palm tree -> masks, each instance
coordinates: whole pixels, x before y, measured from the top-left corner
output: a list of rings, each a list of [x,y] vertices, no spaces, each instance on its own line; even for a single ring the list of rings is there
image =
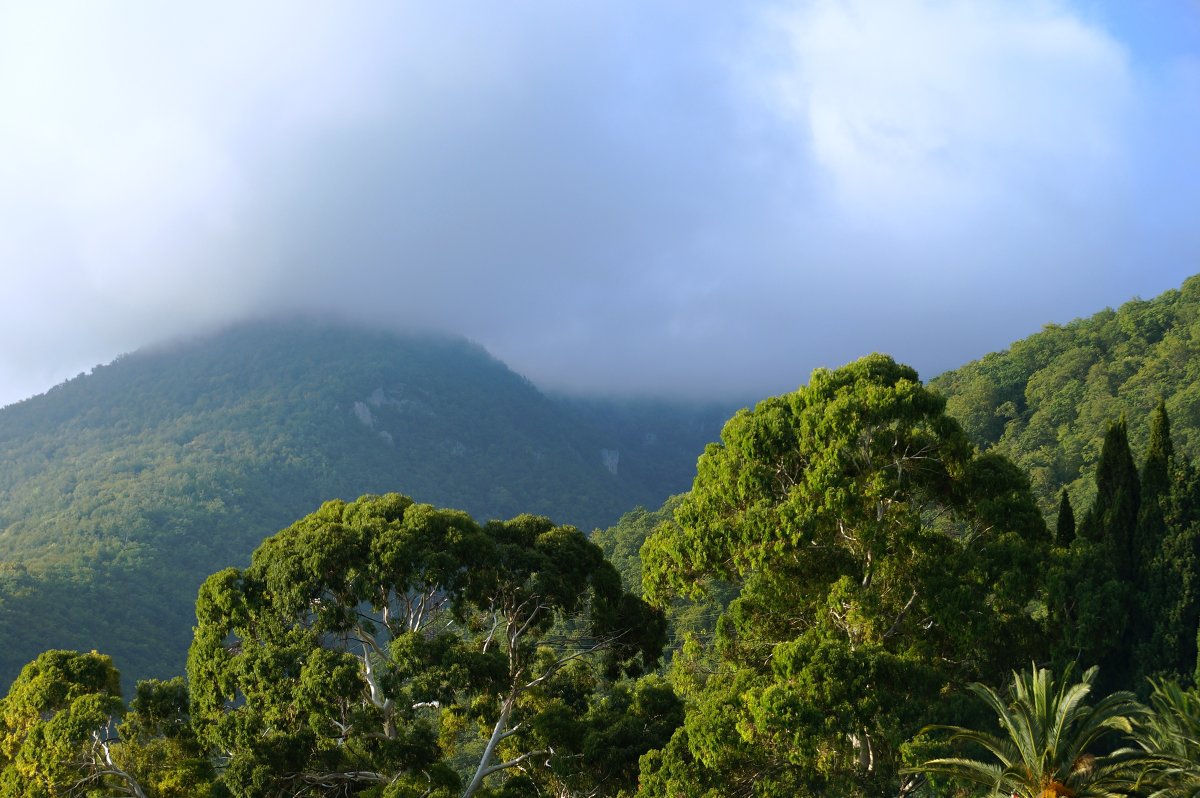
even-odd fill
[[[1184,690],[1174,681],[1152,682],[1151,705],[1153,712],[1140,720],[1135,729],[1135,739],[1145,752],[1161,758],[1165,761],[1153,768],[1149,776],[1157,791],[1150,793],[1151,798],[1200,798],[1200,694],[1195,690]]]
[[[1150,712],[1128,692],[1113,693],[1092,706],[1085,703],[1098,670],[1091,667],[1078,683],[1056,687],[1052,674],[1035,666],[1027,673],[1015,673],[1009,701],[988,687],[977,683],[968,688],[997,715],[1000,734],[959,727],[933,727],[952,732],[951,739],[977,744],[992,756],[984,760],[961,757],[929,759],[913,771],[936,774],[990,789],[990,795],[1017,798],[1115,798],[1138,794],[1141,776],[1156,758],[1142,749],[1123,748],[1107,753],[1106,739],[1115,734],[1132,734],[1135,722]]]

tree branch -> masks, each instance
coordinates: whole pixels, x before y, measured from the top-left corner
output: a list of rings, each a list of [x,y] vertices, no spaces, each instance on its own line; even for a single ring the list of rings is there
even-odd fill
[[[910,597],[895,619],[893,623],[886,633],[882,636],[881,641],[885,641],[899,630],[901,624],[913,605],[918,594],[917,590],[914,588]]]
[[[510,768],[515,767],[532,758],[542,756],[553,756],[553,749],[538,749],[520,755],[509,761],[492,765],[485,769],[484,776]]]

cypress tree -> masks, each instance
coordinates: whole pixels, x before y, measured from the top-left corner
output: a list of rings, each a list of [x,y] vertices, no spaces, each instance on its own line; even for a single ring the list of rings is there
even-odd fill
[[[1194,569],[1191,542],[1182,537],[1183,529],[1171,527],[1166,521],[1172,507],[1173,448],[1165,403],[1161,400],[1152,417],[1150,439],[1140,478],[1141,499],[1134,543],[1137,580],[1134,586],[1134,622],[1131,629],[1135,651],[1134,671],[1141,677],[1135,680],[1140,687],[1148,676],[1166,673],[1177,678],[1190,672],[1193,666],[1191,639],[1196,623],[1187,605],[1192,605],[1190,579],[1184,573]]]
[[[1137,651],[1145,647],[1144,636],[1133,629],[1140,612],[1134,604],[1137,594],[1136,581],[1138,573],[1135,557],[1135,538],[1140,501],[1139,476],[1129,447],[1126,423],[1123,417],[1109,425],[1096,471],[1096,497],[1078,531],[1089,544],[1076,566],[1087,571],[1076,584],[1076,600],[1079,606],[1091,608],[1080,622],[1089,629],[1090,644],[1080,652],[1084,662],[1100,665],[1100,692],[1135,688],[1138,674]]]
[[[1097,492],[1094,504],[1089,512],[1085,532],[1092,541],[1107,547],[1116,567],[1117,574],[1122,582],[1133,583],[1137,577],[1137,552],[1134,544],[1140,506],[1140,480],[1129,446],[1126,422],[1123,415],[1117,422],[1110,424],[1106,435],[1096,473]]]
[[[1200,474],[1187,457],[1177,456],[1171,472],[1170,502],[1166,514],[1167,537],[1164,543],[1164,558],[1171,562],[1175,576],[1173,603],[1171,610],[1172,628],[1177,634],[1173,639],[1177,644],[1173,651],[1176,666],[1171,670],[1186,674],[1200,667],[1197,661],[1197,637],[1191,630],[1200,629]]]
[[[1175,454],[1171,437],[1169,419],[1164,399],[1161,399],[1153,414],[1151,426],[1150,441],[1147,453],[1147,458],[1143,468],[1143,489],[1147,488],[1146,478],[1158,481],[1154,484],[1161,486],[1164,493],[1170,488],[1170,468]]]
[[[1055,543],[1062,547],[1069,547],[1075,537],[1076,531],[1076,523],[1073,509],[1065,486],[1061,491],[1060,502],[1056,528]]]
[[[1172,485],[1173,447],[1170,435],[1169,421],[1164,401],[1161,400],[1152,417],[1150,440],[1140,477],[1140,503],[1136,533],[1135,553],[1137,557],[1136,564],[1144,577],[1152,561],[1159,555],[1167,529],[1165,518],[1170,499]]]

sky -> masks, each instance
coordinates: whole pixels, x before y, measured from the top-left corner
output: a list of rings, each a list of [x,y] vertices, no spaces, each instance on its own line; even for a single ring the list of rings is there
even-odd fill
[[[415,2],[77,2],[0,0],[0,405],[20,400],[128,351],[262,316],[317,314],[389,328],[444,331],[469,337],[546,390],[716,399],[793,390],[817,366],[836,366],[872,351],[884,351],[931,377],[1053,324],[1173,288],[1200,269],[1200,0],[779,0]]]

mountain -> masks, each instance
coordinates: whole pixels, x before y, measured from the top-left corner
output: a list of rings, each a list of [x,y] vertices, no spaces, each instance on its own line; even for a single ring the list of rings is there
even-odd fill
[[[258,542],[331,498],[397,490],[434,505],[462,508],[481,520],[532,511],[586,529],[608,525],[635,505],[653,506],[690,485],[698,455],[733,408],[549,397],[473,344],[457,339],[403,335],[306,322],[259,322],[191,342],[139,351],[0,412],[0,680],[10,680],[24,663],[49,648],[98,649],[113,655],[127,678],[179,674],[190,638],[197,587],[208,574],[228,565],[243,565]]]
[[[1125,415],[1131,446],[1139,462],[1149,435],[1149,418],[1160,397],[1166,400],[1176,450],[1194,459],[1200,456],[1200,275],[1151,300],[1134,300],[1065,325],[1048,325],[1040,332],[930,381],[947,399],[947,408],[980,447],[1002,452],[1028,472],[1042,508],[1049,515],[1055,511],[1058,489],[1067,486],[1074,508],[1090,507],[1094,493],[1093,475],[1109,423]]]

